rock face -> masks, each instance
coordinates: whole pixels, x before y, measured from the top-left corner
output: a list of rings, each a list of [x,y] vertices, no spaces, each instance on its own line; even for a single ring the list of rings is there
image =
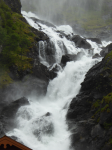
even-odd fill
[[[96,42],[98,44],[102,44],[101,40],[98,38],[88,38],[86,39],[93,41],[91,42]]]
[[[72,38],[72,40],[76,45],[78,48],[91,49],[91,45],[86,41],[87,40],[83,38],[78,35],[74,35]]]
[[[72,61],[76,61],[81,58],[84,54],[83,52],[79,52],[75,55],[74,53],[74,55],[70,54],[63,55],[61,60],[61,64],[65,66],[67,62]]]
[[[93,59],[97,58],[102,57],[97,53],[92,57]]]
[[[22,106],[29,105],[29,103],[28,99],[27,99],[24,97],[21,98],[11,103],[4,107],[3,108],[1,112],[1,114],[2,120],[1,118],[3,125],[4,123],[5,129],[5,131],[8,131],[12,128],[16,126],[16,124],[14,120],[17,112],[20,107]]]
[[[17,111],[20,107],[25,105],[29,105],[29,102],[27,98],[23,97],[9,104],[8,106],[4,107],[1,113],[1,114],[9,119],[14,117],[15,116]]]
[[[101,52],[100,53],[101,56],[103,57],[108,53],[111,51],[112,51],[112,43],[111,43],[105,47],[103,47]]]
[[[69,126],[69,130],[70,129],[72,133],[71,137],[72,141],[72,147],[76,150],[83,150],[81,149],[87,150],[91,149],[92,150],[100,150],[98,149],[108,150],[112,149],[111,140],[112,140],[110,135],[112,134],[112,83],[112,79],[111,75],[112,71],[112,62],[111,51],[101,62],[91,68],[86,75],[84,82],[80,85],[82,85],[81,89],[79,93],[72,101],[69,107],[68,113],[67,114],[67,118]]]
[[[4,0],[6,4],[10,7],[13,12],[20,13],[21,15],[21,6],[22,8],[20,0]]]

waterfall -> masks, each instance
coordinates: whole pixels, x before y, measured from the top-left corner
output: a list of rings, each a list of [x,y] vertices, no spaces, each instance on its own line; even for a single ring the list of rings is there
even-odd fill
[[[79,52],[84,52],[84,54],[79,60],[75,61],[68,62],[64,69],[58,72],[58,76],[49,83],[46,96],[39,98],[29,97],[30,106],[23,106],[18,110],[17,115],[17,120],[18,127],[7,133],[8,136],[16,136],[21,143],[21,140],[24,144],[34,150],[70,150],[70,132],[68,129],[66,122],[66,114],[70,103],[73,97],[77,95],[80,89],[81,85],[80,85],[84,79],[85,75],[90,68],[95,64],[99,62],[102,58],[97,59],[92,59],[92,55],[96,53],[100,53],[101,46],[89,40],[88,41],[92,46],[94,50],[93,53],[88,53],[88,50],[81,49],[76,47],[75,45],[70,39],[72,35],[72,28],[69,26],[62,26],[54,28],[52,27],[48,27],[45,25],[39,24],[44,32],[48,35],[49,39],[49,43],[46,43],[46,41],[39,41],[39,53],[40,61],[48,61],[48,65],[51,63],[47,60],[51,58],[49,54],[50,51],[53,58],[52,63],[60,63],[62,55],[67,54],[76,54]],[[27,20],[29,24],[33,26],[34,28],[39,29],[38,25],[32,20],[26,12],[22,12],[24,16]],[[107,42],[102,42],[103,47],[108,44]],[[31,17],[31,12],[30,15]],[[61,38],[60,36],[61,33]]]
[[[42,60],[46,61],[46,51],[45,53],[46,49],[46,45],[47,45],[46,41],[39,41],[39,55],[40,61],[44,61]]]

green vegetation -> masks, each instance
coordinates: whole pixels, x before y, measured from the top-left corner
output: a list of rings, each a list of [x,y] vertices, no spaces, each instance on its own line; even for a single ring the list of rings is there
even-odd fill
[[[94,102],[92,107],[95,108],[99,107],[100,105],[100,100],[96,100],[98,101]]]
[[[23,71],[27,69],[31,69],[32,67],[31,63],[32,59],[28,57],[28,53],[30,48],[32,48],[34,40],[36,35],[33,33],[32,32],[29,25],[23,21],[22,22],[23,17],[20,14],[12,12],[10,8],[5,4],[3,0],[0,0],[0,49],[0,88],[4,87],[4,86],[9,84],[13,82],[9,75],[9,67],[12,67],[10,66],[14,65],[17,67],[18,71]]]
[[[104,128],[106,129],[110,129],[108,128],[112,127],[112,123],[106,123],[105,121],[104,126]]]
[[[111,103],[112,105],[112,93],[107,94],[109,95],[104,96],[102,100],[101,101],[99,100],[95,101],[92,106],[92,109],[96,110],[95,111],[94,115],[90,118],[95,119],[96,117],[97,121],[96,119],[97,123],[100,121],[100,114],[104,112],[105,113],[110,113],[110,108],[111,110],[110,105]],[[112,125],[111,119],[109,122],[104,122],[104,127],[105,129],[109,129]]]
[[[12,12],[10,8],[1,0],[0,1],[0,17],[1,15],[0,24],[0,45],[2,45],[3,49],[1,53],[2,56],[0,60],[0,64],[1,62],[3,66],[8,67],[12,65],[13,64],[17,66],[19,68],[17,69],[23,70],[29,68],[31,68],[31,64],[30,63],[31,59],[27,57],[27,53],[28,53],[30,47],[32,47],[32,43],[34,40],[35,35],[33,34],[29,28],[30,26],[22,21],[21,20],[22,16],[19,14]]]
[[[112,59],[112,50],[111,52],[107,54],[105,58],[106,62],[106,67]],[[109,69],[109,66],[108,67]]]
[[[13,82],[9,75],[8,76],[9,70],[6,68],[2,67],[1,63],[0,66],[0,88],[3,88],[7,85]]]

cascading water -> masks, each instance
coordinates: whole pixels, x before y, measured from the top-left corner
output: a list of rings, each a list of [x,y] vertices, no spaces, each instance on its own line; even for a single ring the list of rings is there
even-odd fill
[[[68,62],[65,68],[58,72],[58,76],[50,82],[48,87],[46,96],[41,98],[37,98],[29,97],[30,106],[24,106],[19,109],[17,113],[17,119],[18,127],[7,133],[8,136],[15,136],[27,146],[34,150],[70,150],[70,133],[67,129],[66,118],[66,114],[69,104],[73,97],[77,95],[80,89],[80,84],[84,79],[85,75],[90,68],[99,61],[101,61],[101,58],[97,59],[92,59],[92,55],[101,51],[100,46],[102,46],[88,40],[94,50],[92,54],[88,54],[88,50],[80,49],[75,47],[75,44],[71,41],[66,38],[71,38],[73,32],[70,26],[62,26],[54,28],[52,27],[48,27],[44,25],[35,23],[31,18],[34,14],[30,13],[30,16],[27,12],[22,12],[25,17],[31,26],[32,25],[34,28],[39,29],[41,25],[41,30],[47,34],[49,38],[52,43],[55,50],[55,57],[56,63],[59,63],[63,54],[76,54],[83,50],[84,54],[79,60],[75,61]],[[47,43],[44,41],[39,41],[39,53],[41,62],[47,61],[46,52],[47,48]],[[109,43],[103,42],[103,47]],[[59,36],[62,31],[63,35],[63,38]]]

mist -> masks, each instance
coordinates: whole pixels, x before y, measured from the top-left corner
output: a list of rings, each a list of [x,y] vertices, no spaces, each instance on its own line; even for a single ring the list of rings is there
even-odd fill
[[[84,17],[88,18],[88,16],[90,12],[95,13],[97,12],[97,14],[102,14],[107,11],[108,13],[109,9],[108,9],[109,7],[108,2],[111,2],[111,0],[109,0],[106,2],[103,0],[69,0],[35,0],[29,1],[31,0],[21,0],[22,4],[22,10],[29,11],[36,13],[39,18],[46,20],[59,25],[62,24],[68,24],[72,25],[74,22],[75,21],[80,19],[80,20]],[[103,13],[102,11],[103,9]]]

